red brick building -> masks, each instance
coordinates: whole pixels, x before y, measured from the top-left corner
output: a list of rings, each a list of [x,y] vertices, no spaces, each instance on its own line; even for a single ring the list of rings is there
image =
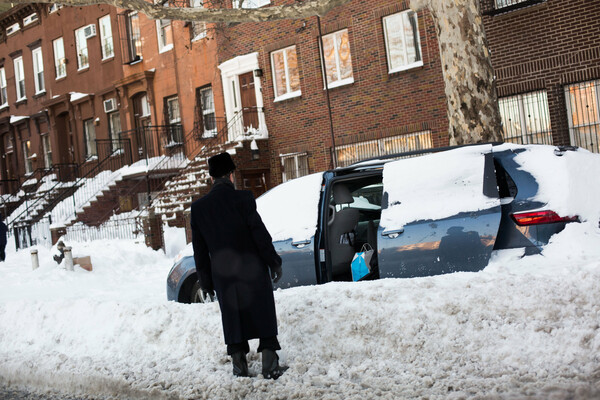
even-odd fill
[[[176,153],[191,160],[214,151],[231,150],[238,164],[237,185],[259,194],[282,181],[332,167],[335,158],[339,166],[383,154],[448,145],[448,125],[438,41],[432,17],[428,11],[411,12],[408,0],[351,1],[320,18],[223,25],[147,19],[143,14],[101,5],[73,8],[44,5],[20,5],[0,14],[0,177],[2,194],[11,193],[50,167],[75,168],[80,176],[98,164],[103,150],[130,145],[128,162]],[[599,119],[600,48],[596,39],[600,30],[600,5],[586,0],[480,0],[496,74],[505,140],[514,142],[580,145],[598,153]],[[264,7],[294,2],[290,0],[245,0],[244,7]],[[194,187],[184,196],[199,192]],[[160,191],[158,183],[151,190]]]
[[[332,167],[332,152],[334,140],[338,164],[342,166],[358,160],[384,154],[448,144],[448,125],[437,38],[430,14],[426,11],[415,14],[408,8],[408,1],[382,0],[374,3],[355,0],[333,10],[319,22],[317,17],[300,20],[289,20],[261,23],[244,23],[228,28],[218,42],[219,67],[223,81],[226,115],[230,118],[242,109],[257,108],[265,113],[260,125],[268,132],[271,184],[275,185],[283,180]],[[330,90],[325,91],[320,48],[321,35]],[[270,3],[277,6],[287,1],[278,0]]]

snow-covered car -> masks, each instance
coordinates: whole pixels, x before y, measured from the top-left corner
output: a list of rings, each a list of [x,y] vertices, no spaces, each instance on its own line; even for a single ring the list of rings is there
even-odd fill
[[[362,162],[349,167],[313,174],[284,183],[272,189],[257,199],[257,208],[283,261],[283,277],[275,286],[280,288],[351,280],[351,261],[367,242],[375,251],[371,271],[364,279],[420,277],[462,271],[478,271],[486,266],[493,250],[522,248],[524,255],[539,253],[552,235],[563,230],[565,224],[579,220],[580,215],[570,215],[568,210],[577,209],[588,215],[598,215],[599,201],[569,188],[587,186],[570,184],[597,176],[582,174],[586,167],[590,173],[598,168],[600,156],[581,149],[539,145],[485,144],[402,154],[393,158]],[[202,301],[190,244],[186,252],[179,257],[167,276],[167,299],[185,303]]]

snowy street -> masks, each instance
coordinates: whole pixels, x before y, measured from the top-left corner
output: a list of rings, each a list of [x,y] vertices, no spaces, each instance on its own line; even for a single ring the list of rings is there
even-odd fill
[[[554,238],[541,255],[520,258],[519,250],[496,254],[485,271],[412,279],[392,279],[355,283],[337,283],[276,291],[282,362],[291,368],[276,382],[255,378],[233,378],[223,342],[218,304],[183,305],[166,301],[165,282],[173,257],[184,244],[182,229],[167,230],[167,255],[128,241],[98,241],[90,243],[72,243],[75,254],[91,255],[95,270],[68,272],[54,262],[48,249],[40,248],[40,269],[32,271],[29,250],[15,252],[13,243],[0,270],[0,385],[41,393],[56,392],[80,397],[131,399],[239,399],[325,398],[329,399],[400,398],[484,398],[591,399],[600,397],[600,229],[593,223],[572,224]],[[255,375],[260,372],[260,357],[255,351],[257,343],[252,342],[248,365]]]

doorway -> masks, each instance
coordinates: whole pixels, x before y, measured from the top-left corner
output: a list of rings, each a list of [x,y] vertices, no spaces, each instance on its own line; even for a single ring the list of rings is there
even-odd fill
[[[252,192],[255,198],[257,198],[268,190],[267,186],[267,182],[269,182],[270,177],[270,173],[268,169],[260,170],[241,171],[242,186],[244,190],[248,190]]]
[[[251,129],[258,129],[259,125],[258,121],[257,104],[254,77],[252,70],[250,72],[239,75],[239,80],[241,100],[243,119],[244,133]]]

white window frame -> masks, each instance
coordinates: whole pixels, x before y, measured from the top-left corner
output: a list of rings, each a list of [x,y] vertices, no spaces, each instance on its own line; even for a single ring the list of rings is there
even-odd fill
[[[322,61],[322,70],[324,82],[324,87],[325,89],[329,88],[330,89],[354,83],[353,67],[352,60],[350,62],[352,66],[352,76],[349,78],[341,79],[340,64],[340,57],[338,45],[335,35],[341,34],[346,31],[348,34],[348,41],[350,42],[349,32],[347,28],[346,28],[322,36],[322,40],[319,41],[319,47],[324,43],[325,38],[332,36],[334,37],[333,41],[335,54],[335,58],[336,68],[338,76],[337,80],[331,83],[327,82],[326,60],[324,58]],[[351,51],[350,49],[350,58],[352,58]]]
[[[202,21],[192,21],[190,29],[194,35],[191,40],[193,42],[203,39],[207,36],[207,29],[206,22]],[[190,0],[190,6],[193,8],[201,8],[204,6],[203,3],[204,0]]]
[[[103,61],[114,57],[114,46],[112,28],[110,14],[98,19],[98,24],[100,31],[101,45],[102,59]],[[106,51],[108,47],[109,51]]]
[[[75,30],[75,37],[77,56],[78,72],[89,68],[89,53],[84,31],[86,26],[84,26]]]
[[[157,37],[159,50],[159,53],[163,53],[169,51],[173,49],[173,34],[172,21],[165,19],[157,19],[156,22]],[[164,29],[168,26],[171,27],[170,31],[171,35],[171,43],[165,44],[167,37],[167,33]],[[168,25],[166,23],[164,26],[162,21],[168,21]]]
[[[64,42],[62,37],[53,40],[54,61],[55,67],[55,72],[56,80],[63,78],[67,76],[66,63],[64,48]]]
[[[38,20],[38,16],[37,13],[32,13],[23,19],[23,26],[26,26],[31,24]]]
[[[15,82],[17,97],[17,102],[26,99],[25,77],[24,70],[23,60],[22,56],[18,56],[20,57],[15,58],[13,62],[14,64]],[[20,82],[23,82],[23,89],[21,90]]]
[[[141,98],[140,100],[140,104],[142,109],[142,113],[144,113],[139,117],[147,117],[151,116],[151,113],[150,104],[148,100],[147,94],[144,94]]]
[[[9,36],[14,34],[21,29],[19,23],[16,23],[12,25],[7,27],[6,30],[6,35]]]
[[[1,69],[0,67],[0,107],[4,107],[8,106],[7,85],[5,69],[3,66]]]
[[[411,10],[407,10],[402,12],[390,15],[383,18],[383,27],[385,39],[386,52],[387,56],[388,70],[390,74],[401,71],[423,66],[423,56],[419,31],[417,14]],[[407,14],[414,19],[413,35],[417,40],[418,51],[421,59],[413,62],[408,62],[408,55],[406,42],[406,38],[403,34],[404,30],[404,14]],[[390,51],[390,31],[397,32],[401,34],[404,47],[404,54],[407,64],[393,65],[393,61]],[[389,21],[398,17],[401,18],[400,27],[393,27]]]
[[[84,140],[86,153],[85,155],[87,160],[92,158],[97,157],[98,153],[97,151],[96,136],[95,127],[93,118],[83,120],[84,132]],[[91,131],[93,134],[93,140],[90,135]]]
[[[49,6],[48,13],[50,14],[55,12],[64,7],[60,4],[54,3]]]
[[[181,121],[181,111],[179,106],[178,97],[179,96],[173,96],[166,99],[167,114],[169,119],[168,124],[170,125],[179,124]],[[172,103],[176,104],[177,114],[177,118],[172,118],[171,111],[172,109],[170,105]]]
[[[31,141],[29,140],[24,140],[22,143],[24,162],[25,170],[25,174],[28,175],[32,173],[33,171],[33,160],[30,153],[31,149]]]
[[[32,50],[32,58],[33,64],[34,78],[35,94],[41,94],[46,92],[45,85],[44,67],[43,60],[42,47],[38,47]]]
[[[233,7],[236,8],[244,8],[249,9],[258,8],[271,4],[271,0],[243,0],[240,7],[237,0],[233,0]]]
[[[44,164],[45,168],[51,168],[52,166],[52,151],[50,138],[48,133],[41,135],[42,146],[42,150],[44,153]]]
[[[282,182],[284,182],[304,176],[309,175],[308,152],[299,152],[295,153],[280,155],[282,167],[285,167],[285,160],[293,159],[294,163],[294,170],[290,177],[290,172],[283,168],[282,169]],[[306,163],[306,170],[301,170],[299,160],[300,157],[304,158]]]
[[[216,134],[218,129],[215,114],[214,95],[213,91],[212,86],[208,86],[200,89],[198,94],[200,97],[200,103],[202,115],[202,120],[203,124],[202,129],[203,133],[203,137],[210,137]],[[214,129],[206,129],[206,115],[212,115],[214,125]],[[211,104],[212,108],[205,108],[206,104],[203,100],[204,98],[203,93],[207,93],[205,92],[210,92]]]
[[[288,47],[271,52],[271,61],[273,82],[274,92],[274,102],[286,100],[292,98],[301,96],[301,88],[295,91],[291,92],[290,79],[290,74],[288,66],[287,55],[287,50],[292,49],[296,50],[296,46],[294,45]],[[284,67],[285,80],[286,86],[286,93],[277,97],[278,89],[277,84],[275,63],[274,58],[276,53],[283,53]],[[298,69],[298,79],[301,72]]]

